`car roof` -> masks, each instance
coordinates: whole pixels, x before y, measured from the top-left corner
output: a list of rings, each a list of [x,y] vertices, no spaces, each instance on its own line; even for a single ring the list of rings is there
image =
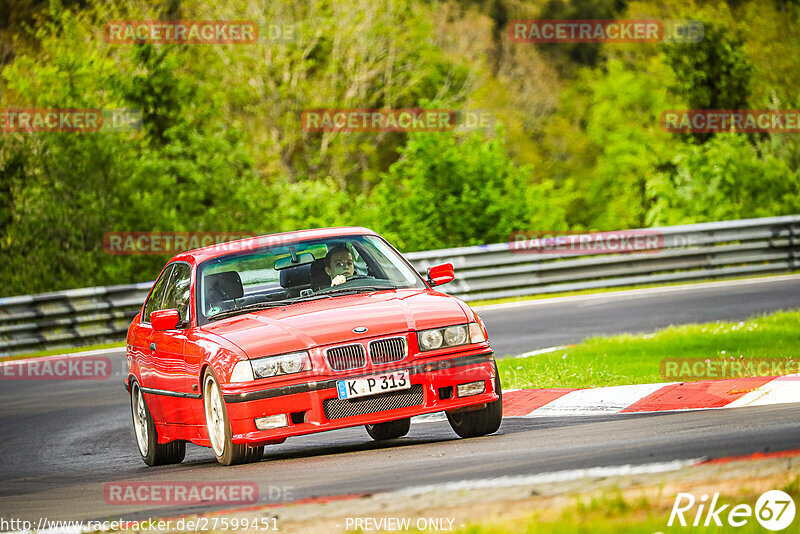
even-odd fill
[[[185,261],[196,265],[206,260],[222,256],[239,251],[246,251],[271,246],[277,246],[295,242],[344,236],[365,235],[379,235],[375,232],[365,227],[333,227],[329,228],[310,229],[257,236],[212,245],[179,253],[172,258],[169,263],[176,261]]]

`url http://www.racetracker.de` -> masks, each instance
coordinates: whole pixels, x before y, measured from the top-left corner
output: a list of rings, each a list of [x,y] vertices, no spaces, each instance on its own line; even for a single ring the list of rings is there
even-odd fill
[[[123,520],[83,521],[73,521],[51,520],[44,518],[34,521],[0,517],[0,532],[29,532],[33,531],[74,532],[112,531],[123,530],[145,532],[163,532],[184,531],[188,532],[209,531],[245,530],[254,531],[279,531],[277,517],[238,518],[234,517],[203,517],[172,519],[152,519],[140,521]]]

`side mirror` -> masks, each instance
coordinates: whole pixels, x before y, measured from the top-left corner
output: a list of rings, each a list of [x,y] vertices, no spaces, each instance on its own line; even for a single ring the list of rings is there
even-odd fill
[[[454,272],[454,266],[450,263],[443,264],[432,266],[427,269],[427,280],[430,286],[432,287],[445,284],[453,281],[455,277]]]
[[[177,309],[167,309],[165,310],[161,310],[155,311],[150,314],[150,321],[153,329],[159,331],[175,329],[180,319],[179,313]]]

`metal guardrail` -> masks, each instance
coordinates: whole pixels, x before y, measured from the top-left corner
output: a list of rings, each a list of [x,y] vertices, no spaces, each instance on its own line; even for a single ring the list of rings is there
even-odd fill
[[[657,251],[633,252],[618,254],[534,254],[518,250],[506,243],[409,253],[405,255],[422,274],[432,265],[449,262],[455,266],[457,279],[439,289],[467,301],[525,296],[586,289],[645,284],[651,284],[785,272],[800,269],[800,215],[730,221],[645,229],[660,232],[663,243]],[[0,298],[0,356],[44,349],[56,349],[123,339],[131,319],[140,308],[153,282],[79,289],[36,295]]]
[[[0,298],[0,356],[29,352],[38,350],[68,348],[90,344],[123,340],[132,319],[139,310],[150,289],[152,282],[125,285],[87,288],[33,295]]]
[[[507,243],[410,253],[405,255],[422,273],[433,264],[452,262],[456,271],[456,280],[440,290],[468,301],[524,296],[587,289],[764,274],[797,270],[800,266],[800,215],[787,216],[706,223],[646,229],[659,232],[663,239],[660,250],[636,253],[590,255],[532,254],[521,251],[513,252]]]

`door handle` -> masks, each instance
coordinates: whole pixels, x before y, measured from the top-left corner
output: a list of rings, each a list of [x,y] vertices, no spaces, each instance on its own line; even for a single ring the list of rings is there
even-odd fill
[[[151,342],[150,346],[150,350],[155,351],[156,349],[156,344],[153,342]]]

